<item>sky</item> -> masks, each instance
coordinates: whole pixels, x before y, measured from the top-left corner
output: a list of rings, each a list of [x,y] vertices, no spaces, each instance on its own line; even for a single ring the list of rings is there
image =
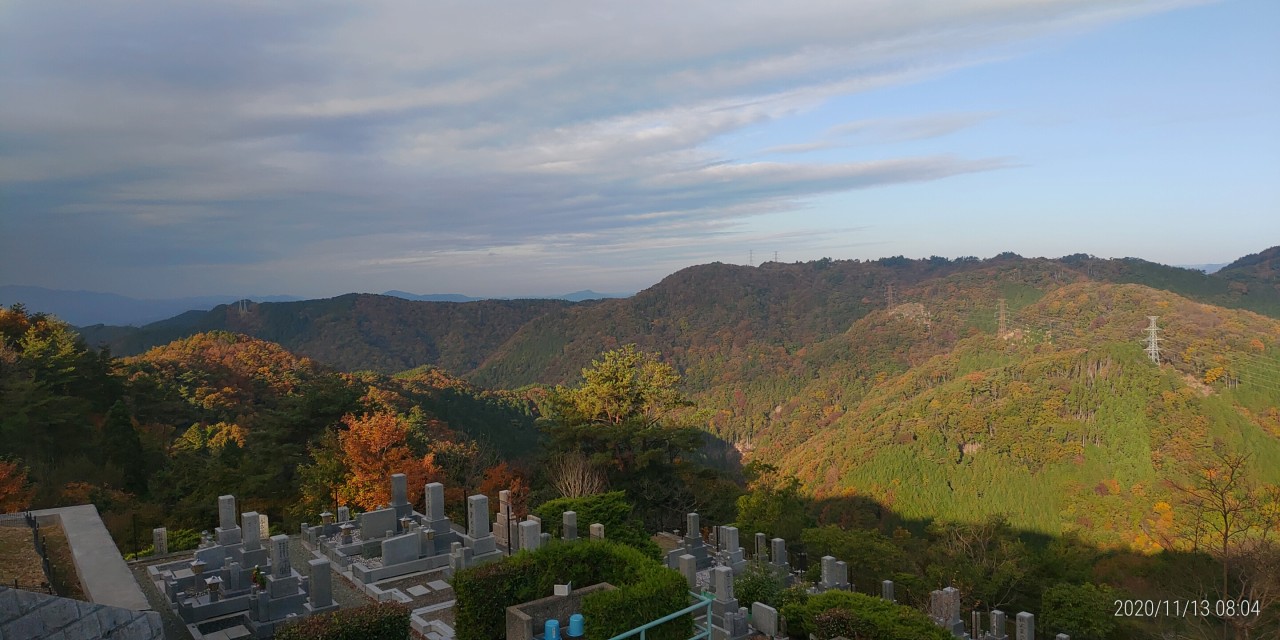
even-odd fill
[[[638,291],[690,265],[837,258],[1090,254],[1181,264],[1226,262],[1280,243],[1280,8],[1274,0],[1209,2],[1182,0],[935,0],[627,2],[175,2],[157,1],[70,3],[18,0],[0,4],[0,283],[101,291],[146,298],[217,294],[322,296],[388,290],[497,296]]]

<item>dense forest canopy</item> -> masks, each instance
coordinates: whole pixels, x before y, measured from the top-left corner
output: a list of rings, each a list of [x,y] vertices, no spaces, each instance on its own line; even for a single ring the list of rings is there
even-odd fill
[[[745,267],[718,264],[686,269],[630,299],[574,304],[541,300],[428,306],[365,295],[184,316],[134,332],[75,328],[16,304],[0,311],[0,510],[94,502],[124,552],[147,552],[138,532],[157,526],[200,531],[213,523],[216,496],[231,492],[282,530],[340,503],[364,510],[388,502],[386,476],[404,472],[414,485],[441,480],[454,518],[468,493],[513,490],[519,511],[553,516],[569,508],[607,519],[623,543],[657,554],[644,532],[681,527],[686,512],[786,539],[811,557],[831,553],[849,561],[857,585],[894,579],[903,602],[920,607],[934,587],[958,585],[969,606],[1032,610],[1076,638],[1122,638],[1147,633],[1234,630],[1238,638],[1276,624],[1280,579],[1280,291],[1271,250],[1236,261],[1217,277],[1136,260],[1022,258],[837,261]],[[1186,620],[1116,620],[1107,606],[1118,597],[1256,599],[1259,614]],[[832,608],[876,615],[863,601],[813,601],[754,572],[743,586],[807,624],[842,625]],[[86,341],[111,336],[133,354],[122,358]],[[1159,354],[1149,348],[1153,315]]]

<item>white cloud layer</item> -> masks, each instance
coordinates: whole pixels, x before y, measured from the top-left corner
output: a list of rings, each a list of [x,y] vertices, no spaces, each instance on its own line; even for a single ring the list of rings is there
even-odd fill
[[[575,268],[599,274],[625,268],[651,278],[685,262],[707,261],[742,240],[740,222],[761,214],[790,210],[821,194],[1001,169],[1017,160],[950,156],[895,157],[853,162],[760,161],[726,155],[716,141],[756,126],[788,122],[834,98],[921,79],[1005,55],[1042,39],[1188,3],[1175,1],[1041,0],[802,2],[357,2],[101,2],[68,4],[30,0],[0,7],[0,187],[5,191],[3,267],[13,280],[162,294],[204,286],[312,292],[337,288],[392,288],[378,277],[395,270],[400,288],[447,274],[452,283],[416,287],[503,293],[469,278],[514,272],[507,289],[559,279]],[[816,141],[801,137],[758,152],[793,153],[874,141],[888,142],[945,136],[996,115],[940,111],[918,117],[849,123]],[[771,239],[804,247],[822,241],[822,229]],[[224,279],[190,276],[213,267]]]

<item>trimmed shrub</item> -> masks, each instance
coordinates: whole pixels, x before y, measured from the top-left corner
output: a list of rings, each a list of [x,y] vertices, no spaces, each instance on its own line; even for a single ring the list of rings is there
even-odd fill
[[[563,525],[562,516],[565,511],[574,511],[577,515],[579,537],[589,537],[589,526],[593,523],[604,524],[606,538],[638,549],[655,560],[661,560],[661,550],[646,531],[636,514],[634,505],[628,502],[624,491],[614,491],[606,493],[578,498],[558,498],[544,503],[532,511],[541,518],[543,531],[550,533],[553,538],[561,538]]]
[[[275,640],[406,640],[410,632],[410,609],[397,603],[381,602],[376,604],[307,617],[277,629],[274,635]]]
[[[950,634],[935,625],[920,611],[864,594],[841,591],[831,591],[784,605],[781,614],[786,620],[788,631],[792,636],[804,637],[811,633],[820,638],[829,638],[841,635],[869,640],[953,640]]]
[[[588,640],[603,640],[689,606],[687,583],[679,573],[665,567],[636,549],[613,542],[584,540],[569,544],[555,542],[535,552],[523,551],[503,561],[458,572],[453,579],[456,602],[454,611],[459,640],[498,640],[505,636],[505,608],[551,595],[555,583],[571,582],[579,588],[607,581],[618,589],[612,591],[593,593],[584,598],[582,605]],[[663,640],[683,640],[692,634],[692,620],[687,616],[648,633],[647,637]]]

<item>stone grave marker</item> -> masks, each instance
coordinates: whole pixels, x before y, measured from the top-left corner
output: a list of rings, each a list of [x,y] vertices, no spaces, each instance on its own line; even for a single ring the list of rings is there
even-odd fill
[[[1026,612],[1020,612],[1016,617],[1016,640],[1035,640],[1035,623],[1033,614]]]

